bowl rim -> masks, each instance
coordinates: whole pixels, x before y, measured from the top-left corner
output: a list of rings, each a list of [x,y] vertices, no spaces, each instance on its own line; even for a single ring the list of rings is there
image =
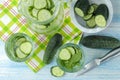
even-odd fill
[[[109,26],[112,21],[113,15],[113,6],[110,0],[103,0],[107,2],[108,3],[106,4],[110,4],[106,6],[108,6],[109,14],[109,16],[107,21],[107,25],[104,27],[88,28],[86,28],[79,24],[81,23],[78,23],[78,20],[77,22],[74,10],[74,6],[77,1],[78,0],[75,0],[71,2],[70,7],[70,15],[72,19],[72,22],[75,24],[77,28],[86,33],[96,33],[104,30]],[[94,0],[90,0],[92,1]],[[101,2],[101,4],[102,4],[102,3]]]

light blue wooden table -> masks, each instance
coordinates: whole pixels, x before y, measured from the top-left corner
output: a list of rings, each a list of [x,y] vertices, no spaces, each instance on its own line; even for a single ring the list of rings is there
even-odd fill
[[[51,76],[50,71],[50,67],[57,64],[54,62],[51,64],[47,66],[42,69],[37,73],[33,73],[24,63],[17,63],[10,61],[7,57],[5,52],[4,47],[5,44],[1,41],[0,42],[0,80],[120,80],[120,56],[119,56],[114,59],[109,61],[110,62],[105,63],[89,72],[83,75],[78,77],[74,77],[74,74],[67,73],[64,77],[58,78],[54,78],[56,77]],[[112,2],[114,9],[114,15],[113,20],[110,27],[103,31],[97,34],[104,35],[108,35],[113,36],[119,39],[120,41],[120,1],[118,0],[112,0]],[[85,55],[86,55],[86,62],[98,57],[100,57],[106,54],[109,50],[102,50],[94,49],[90,49],[83,47]]]

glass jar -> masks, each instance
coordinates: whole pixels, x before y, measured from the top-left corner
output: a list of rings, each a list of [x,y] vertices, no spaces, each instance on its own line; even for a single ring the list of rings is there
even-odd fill
[[[45,0],[48,1],[52,1],[54,5],[54,7],[49,10],[48,9],[47,7],[46,9],[47,5],[45,8],[45,10],[49,11],[51,13],[51,17],[47,19],[48,16],[47,16],[42,19],[46,19],[42,21],[41,22],[42,18],[41,20],[38,18],[40,16],[38,15],[40,11],[44,9],[44,8],[39,10],[35,8],[33,3],[34,3],[35,0],[21,0],[19,3],[18,10],[26,19],[28,24],[32,30],[38,33],[44,34],[48,34],[46,35],[53,33],[54,33],[62,26],[64,19],[64,10],[63,5],[61,0]],[[38,10],[37,15],[37,17],[33,17],[32,15],[34,14],[31,15],[30,10],[33,10],[34,9]],[[47,14],[46,12],[45,14]]]
[[[76,72],[83,68],[84,62],[84,55],[83,50],[80,48],[81,47],[76,44],[70,43],[66,43],[68,44],[65,44],[58,49],[57,54],[57,63],[58,65],[63,71],[72,73],[75,72]],[[65,60],[61,59],[60,60],[60,54],[63,49],[64,49],[63,53],[64,51],[64,55],[61,56],[61,57],[65,58],[66,56],[66,58],[71,57],[67,60],[63,59]],[[66,50],[69,52],[70,56],[69,55],[65,55],[67,53]]]
[[[32,56],[34,47],[32,39],[27,35],[23,33],[14,33],[16,34],[12,34],[5,43],[5,49],[6,53],[10,60],[17,62],[21,62],[25,61]],[[28,47],[31,47],[31,49],[28,55],[28,52],[27,54],[23,52],[22,51],[20,47],[23,43],[30,43],[30,46],[25,45],[23,48],[25,48],[27,51]],[[19,47],[19,51],[18,49]]]

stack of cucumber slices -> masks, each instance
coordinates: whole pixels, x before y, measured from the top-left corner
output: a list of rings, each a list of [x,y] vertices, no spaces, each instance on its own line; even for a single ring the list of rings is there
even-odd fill
[[[26,38],[22,37],[18,39],[17,39],[14,46],[15,52],[15,54],[17,57],[23,59],[21,58],[25,58],[31,53],[32,49],[32,43],[26,40]]]
[[[25,34],[23,33],[16,33],[12,35],[11,35],[7,41],[6,40],[5,48],[8,56],[12,61],[21,62],[25,61],[26,60],[31,56],[29,55],[32,55],[33,48],[33,44],[31,38]]]
[[[76,4],[75,5],[74,9],[76,14],[82,18],[86,23],[86,24],[88,27],[89,28],[93,28],[97,26],[100,27],[105,27],[107,25],[108,15],[109,17],[109,12],[108,8],[105,4],[101,4],[99,5],[95,3],[90,4],[88,0],[78,0]]]
[[[82,64],[80,62],[82,59],[82,54],[81,50],[78,49],[72,46],[67,46],[69,47],[66,47],[62,49],[61,50],[59,53],[58,58],[59,63],[58,61],[58,63],[61,67],[62,65],[63,70],[64,68],[66,72],[74,72],[79,70],[75,69],[74,68],[78,66],[79,66],[79,69]]]
[[[28,7],[28,11],[31,16],[32,17],[37,20],[41,22],[43,22],[49,20],[52,16],[54,12],[55,8],[54,3],[52,0],[32,0],[32,2],[34,3]],[[30,2],[31,0],[27,0]],[[31,3],[27,3],[29,4]]]

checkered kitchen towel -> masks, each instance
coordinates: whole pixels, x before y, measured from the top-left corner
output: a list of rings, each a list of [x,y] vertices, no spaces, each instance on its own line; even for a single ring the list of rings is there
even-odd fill
[[[33,32],[27,27],[29,27],[27,23],[26,22],[25,18],[19,14],[17,10],[18,0],[4,0],[4,1],[0,3],[0,38],[4,41],[6,41],[9,37],[12,34],[20,32],[25,33],[30,36],[35,43],[36,46],[35,47],[34,55],[28,60],[25,63],[35,72],[39,71],[41,68],[45,66],[42,60],[43,58],[42,59],[44,52],[44,51],[48,42],[51,37],[52,36],[47,36]],[[64,39],[63,40],[64,43],[72,40],[74,41],[72,42],[77,43],[78,43],[78,40],[79,42],[81,36],[80,35],[82,33],[79,29],[78,30],[75,26],[71,21],[70,17],[69,16],[69,8],[66,8],[67,7],[65,3],[65,12],[66,17],[64,23],[62,27],[59,31],[59,33],[63,35]],[[79,37],[77,37],[73,40],[73,38],[77,35],[78,35],[79,33]]]

